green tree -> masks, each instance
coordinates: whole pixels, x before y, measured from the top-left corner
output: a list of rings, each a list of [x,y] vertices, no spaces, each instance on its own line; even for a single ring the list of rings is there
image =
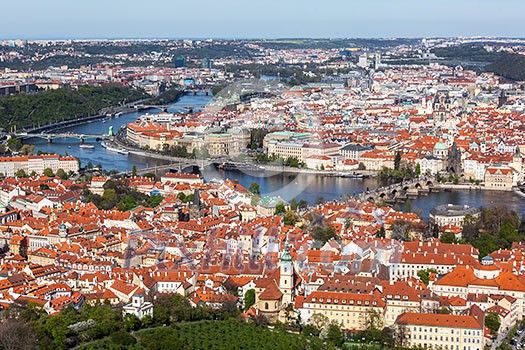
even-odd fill
[[[308,203],[304,200],[299,200],[298,204],[298,208],[303,210],[308,208]]]
[[[418,177],[421,175],[421,167],[420,163],[417,163],[415,169],[415,176]]]
[[[485,319],[485,326],[488,327],[493,335],[497,334],[501,325],[500,319],[499,318],[499,314],[490,312],[486,314]]]
[[[68,174],[66,174],[66,173],[63,169],[59,168],[58,170],[57,168],[56,177],[57,175],[60,179],[64,180],[68,178]]]
[[[362,162],[361,161],[358,165],[358,170],[366,170],[366,167],[364,163]]]
[[[260,195],[260,187],[258,183],[254,182],[252,182],[249,187],[249,192],[255,195]]]
[[[451,232],[445,232],[441,235],[440,239],[442,243],[457,243],[457,240],[455,234]]]
[[[120,330],[111,334],[111,341],[115,344],[120,345],[125,347],[129,347],[135,344],[136,343],[136,339],[130,334],[124,330]]]
[[[288,210],[285,214],[283,218],[283,221],[284,225],[293,226],[298,222],[299,222],[300,218],[299,217],[294,211]]]
[[[294,211],[296,211],[298,207],[298,202],[296,198],[295,197],[291,199],[290,204],[290,209]]]
[[[430,274],[432,273],[436,274],[437,272],[438,271],[432,268],[428,268],[428,269],[419,270],[417,273],[417,274],[420,279],[424,284],[428,284],[430,280]]]
[[[343,332],[341,331],[340,327],[336,324],[333,323],[328,326],[328,329],[327,334],[325,340],[331,343],[337,347],[341,346],[343,342],[344,338]]]
[[[377,234],[376,236],[379,238],[384,238],[386,237],[386,233],[385,230],[384,225],[381,225],[380,229]]]
[[[54,173],[52,169],[51,168],[47,168],[43,170],[43,175],[49,177],[54,177]]]
[[[19,169],[14,173],[15,177],[18,177],[23,178],[27,177],[27,176],[26,172],[23,169]]]
[[[123,319],[123,323],[126,330],[129,331],[135,331],[141,328],[142,325],[141,321],[136,315],[132,314],[126,314]]]
[[[394,164],[394,170],[399,170],[401,162],[401,155],[400,151],[398,151],[395,153]]]
[[[282,214],[283,214],[287,211],[286,210],[285,206],[283,202],[278,202],[275,208],[275,215]]]
[[[134,178],[137,174],[137,169],[136,165],[133,165],[132,168],[132,172],[131,174]]]
[[[16,138],[10,138],[6,143],[7,148],[12,152],[19,152],[22,146],[22,142],[20,139]]]
[[[244,298],[244,309],[247,310],[253,305],[255,304],[255,291],[254,289],[250,289],[246,291]]]
[[[121,211],[128,211],[136,207],[137,207],[137,202],[131,197],[132,196],[126,195],[118,202],[117,207],[117,209]],[[112,200],[108,199],[107,198],[108,202],[112,202]],[[107,189],[104,193],[108,191]]]

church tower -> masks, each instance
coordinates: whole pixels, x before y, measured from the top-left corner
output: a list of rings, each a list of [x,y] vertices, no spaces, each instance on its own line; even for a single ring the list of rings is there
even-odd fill
[[[280,261],[280,271],[279,288],[283,294],[282,303],[284,306],[292,302],[292,296],[294,288],[294,279],[293,264],[291,255],[289,251],[288,245],[288,241],[286,241],[284,250],[281,254]]]

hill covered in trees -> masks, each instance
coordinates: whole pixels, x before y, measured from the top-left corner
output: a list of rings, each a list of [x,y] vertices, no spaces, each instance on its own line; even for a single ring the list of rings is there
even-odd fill
[[[104,108],[138,100],[148,98],[147,93],[119,84],[108,84],[100,86],[79,86],[77,90],[66,88],[44,91],[33,94],[23,94],[12,96],[0,97],[0,125],[7,130],[14,125],[19,129],[28,128],[55,123],[61,121],[96,115]]]
[[[436,48],[432,50],[437,56],[446,59],[448,64],[452,63],[464,65],[468,67],[475,62],[474,67],[483,67],[482,70],[492,72],[510,80],[519,81],[525,81],[525,56],[518,54],[512,54],[504,52],[489,51],[480,45],[459,45],[461,46],[445,47]]]
[[[487,66],[486,69],[495,73],[508,79],[519,81],[525,81],[525,56],[517,54],[502,54],[500,58],[493,63]]]

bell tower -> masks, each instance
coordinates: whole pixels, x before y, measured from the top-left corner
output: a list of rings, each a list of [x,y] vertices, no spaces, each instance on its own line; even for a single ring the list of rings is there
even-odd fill
[[[282,302],[284,306],[292,302],[292,296],[294,288],[294,280],[293,263],[291,255],[289,251],[288,244],[288,240],[286,240],[284,250],[281,254],[280,261],[280,273],[279,288],[283,294]]]

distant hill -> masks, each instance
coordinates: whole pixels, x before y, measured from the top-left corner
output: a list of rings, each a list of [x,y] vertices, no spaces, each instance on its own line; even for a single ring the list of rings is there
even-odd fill
[[[517,54],[503,54],[500,58],[493,63],[486,66],[486,71],[491,71],[495,73],[508,79],[516,81],[525,81],[525,56]]]

